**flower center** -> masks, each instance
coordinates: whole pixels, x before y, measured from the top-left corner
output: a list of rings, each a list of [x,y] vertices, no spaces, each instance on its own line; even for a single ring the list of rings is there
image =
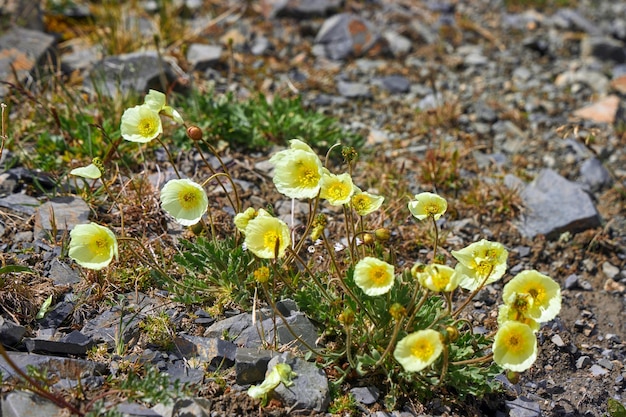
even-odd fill
[[[522,340],[521,340],[519,335],[517,334],[513,334],[508,338],[507,345],[508,350],[515,352],[519,351],[521,349],[522,345]]]
[[[434,351],[434,346],[426,340],[422,340],[415,342],[411,348],[411,355],[423,361],[427,361],[433,355]]]
[[[429,203],[431,204],[426,204],[425,207],[424,206],[426,212],[431,215],[435,215],[435,214],[439,213],[440,209],[438,205],[433,203]]]
[[[360,195],[353,197],[352,203],[355,210],[359,211],[363,211],[367,209],[367,198],[364,196]]]
[[[493,267],[493,265],[489,262],[485,261],[481,261],[475,268],[479,275],[485,277],[486,277],[491,274]]]
[[[193,191],[191,190],[188,191],[184,191],[179,194],[179,198],[180,204],[183,209],[190,209],[196,204],[198,195]]]
[[[145,118],[141,119],[138,126],[138,130],[141,136],[148,137],[154,135],[156,132],[157,128],[156,124],[153,119],[149,118]]]
[[[275,231],[269,231],[264,234],[264,246],[268,249],[274,251],[279,247],[280,243],[280,235]]]
[[[533,288],[528,291],[529,294],[538,304],[542,304],[545,297],[545,291],[542,289]]]
[[[375,285],[380,285],[385,284],[387,276],[387,274],[386,270],[382,267],[373,267],[370,272],[370,279],[373,281]]]
[[[318,171],[310,167],[305,165],[300,161],[301,166],[298,175],[298,180],[302,187],[312,187],[316,186],[319,182],[320,176]]]
[[[106,252],[107,246],[107,240],[103,237],[98,237],[93,240],[92,247],[92,251],[96,256],[100,256],[104,254]]]

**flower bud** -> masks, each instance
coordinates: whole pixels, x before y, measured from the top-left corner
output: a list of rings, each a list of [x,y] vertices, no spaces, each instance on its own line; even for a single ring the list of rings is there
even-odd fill
[[[366,233],[362,235],[362,237],[363,243],[366,245],[370,245],[374,243],[374,238],[371,233]]]
[[[446,338],[448,342],[453,342],[457,340],[459,336],[459,330],[455,327],[451,326],[447,326],[445,329],[447,335]]]
[[[195,141],[199,141],[202,140],[203,134],[202,130],[198,127],[193,125],[187,128],[186,133],[189,138]]]
[[[374,234],[377,240],[382,241],[388,241],[391,237],[391,233],[389,229],[385,228],[377,228]]]
[[[353,310],[347,309],[341,313],[338,317],[339,322],[343,324],[344,326],[348,326],[353,324],[355,319]]]
[[[400,304],[398,303],[393,303],[389,310],[390,315],[397,321],[401,320],[405,315],[406,317],[406,308]]]
[[[268,267],[264,266],[262,266],[254,271],[253,274],[255,280],[260,283],[265,283],[269,281],[270,272]]]

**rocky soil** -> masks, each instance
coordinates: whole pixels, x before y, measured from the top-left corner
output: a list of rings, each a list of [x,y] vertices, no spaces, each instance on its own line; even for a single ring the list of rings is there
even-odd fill
[[[443,223],[448,248],[455,249],[481,238],[499,240],[510,250],[510,273],[533,267],[560,282],[564,301],[559,317],[543,327],[539,335],[540,357],[515,385],[503,379],[504,394],[473,404],[434,401],[424,404],[406,404],[398,415],[606,416],[609,398],[626,403],[626,208],[626,2],[569,1],[567,6],[513,7],[500,0],[450,2],[413,0],[228,2],[181,2],[180,11],[196,35],[167,48],[162,55],[148,51],[116,56],[105,55],[97,46],[75,42],[59,44],[55,34],[24,2],[9,3],[2,12],[21,17],[0,36],[0,93],[9,104],[17,100],[16,84],[37,85],[35,63],[51,50],[56,50],[64,77],[80,74],[85,82],[71,87],[90,95],[96,79],[105,81],[103,92],[146,90],[164,67],[171,88],[187,95],[190,89],[213,87],[245,98],[260,90],[268,96],[301,96],[306,107],[337,117],[345,128],[365,136],[362,178],[368,178],[368,168],[380,173],[379,191],[390,200],[395,177],[407,186],[407,194],[434,189],[424,178],[424,165],[448,165],[457,149],[460,179],[445,177],[460,188],[443,187],[457,203],[452,219]],[[127,357],[101,363],[85,359],[87,350],[100,340],[112,345],[120,312],[119,306],[77,306],[76,295],[86,290],[81,269],[61,254],[61,246],[50,240],[51,214],[62,229],[88,220],[92,214],[84,201],[72,194],[56,200],[33,192],[28,183],[49,181],[47,175],[17,166],[2,174],[0,208],[3,265],[17,262],[36,266],[38,275],[12,273],[10,278],[47,296],[54,285],[55,302],[43,321],[15,313],[33,308],[7,280],[0,281],[0,339],[20,366],[40,364],[57,373],[56,389],[76,386],[78,377],[88,390],[101,390],[107,372],[117,372]],[[267,366],[274,354],[258,352],[259,341],[246,313],[230,310],[228,322],[200,310],[191,312],[167,304],[163,294],[129,294],[127,308],[161,305],[181,326],[175,353],[157,351],[139,343],[140,330],[130,322],[126,341],[135,364],[150,362],[165,372],[201,386],[201,398],[177,402],[175,410],[127,403],[120,408],[127,415],[292,415],[300,398],[273,402],[264,410],[240,390],[259,378],[246,379],[245,369]],[[257,206],[268,198],[267,155],[241,155],[230,149],[227,155],[238,161],[247,204]],[[56,406],[38,402],[19,390],[3,396],[2,416],[18,416],[31,407],[40,407],[38,415],[53,415]],[[477,325],[491,319],[503,284],[488,287],[475,302],[471,314]],[[191,363],[191,359],[234,366],[225,388]],[[356,390],[363,415],[390,416],[379,396]],[[145,15],[135,22],[143,37],[152,38],[156,3],[145,2]],[[287,301],[285,314],[315,341],[316,329]],[[396,242],[410,241],[416,223],[406,216],[392,232]],[[313,400],[300,415],[325,415],[324,399]],[[401,262],[412,263],[418,247],[401,244]],[[90,13],[87,6],[61,12],[74,19]],[[190,176],[196,170],[192,155],[184,168]],[[296,372],[317,372],[301,361]],[[14,374],[2,360],[0,370],[7,375]],[[225,328],[234,340],[221,340]],[[10,378],[3,391],[14,389]],[[124,70],[134,65],[140,73]]]

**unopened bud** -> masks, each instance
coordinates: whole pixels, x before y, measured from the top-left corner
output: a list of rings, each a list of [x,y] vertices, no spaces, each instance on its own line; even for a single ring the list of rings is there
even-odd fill
[[[388,241],[391,237],[391,233],[389,229],[385,228],[377,228],[374,234],[377,240],[382,241]]]
[[[389,310],[390,315],[397,321],[401,320],[405,315],[406,317],[406,308],[400,304],[398,303],[393,303]]]
[[[202,131],[199,127],[195,126],[192,125],[187,128],[186,132],[188,137],[194,141],[198,141],[202,140],[203,136],[203,132]]]
[[[416,263],[411,269],[411,276],[412,274],[413,278],[417,278],[417,275],[425,270],[426,265],[422,263]]]
[[[347,309],[340,313],[338,317],[339,322],[343,324],[344,326],[348,326],[353,324],[355,319],[353,310]]]
[[[447,326],[445,329],[447,336],[447,338],[446,338],[448,342],[453,342],[457,340],[459,336],[459,332],[457,328],[452,326]]]
[[[362,235],[362,237],[363,243],[366,245],[370,245],[374,243],[375,241],[374,237],[370,233],[366,233]]]

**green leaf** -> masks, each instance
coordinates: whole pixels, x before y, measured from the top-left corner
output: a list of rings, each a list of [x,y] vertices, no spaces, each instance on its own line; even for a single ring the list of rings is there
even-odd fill
[[[622,404],[616,400],[609,398],[608,401],[607,411],[611,417],[626,417],[626,407]]]
[[[48,311],[51,305],[53,297],[51,294],[44,302],[40,308],[36,316],[36,319],[42,319]]]
[[[25,266],[15,265],[7,265],[1,268],[0,269],[0,274],[13,273],[20,273],[18,272],[27,273],[34,273],[34,271],[30,268]]]

